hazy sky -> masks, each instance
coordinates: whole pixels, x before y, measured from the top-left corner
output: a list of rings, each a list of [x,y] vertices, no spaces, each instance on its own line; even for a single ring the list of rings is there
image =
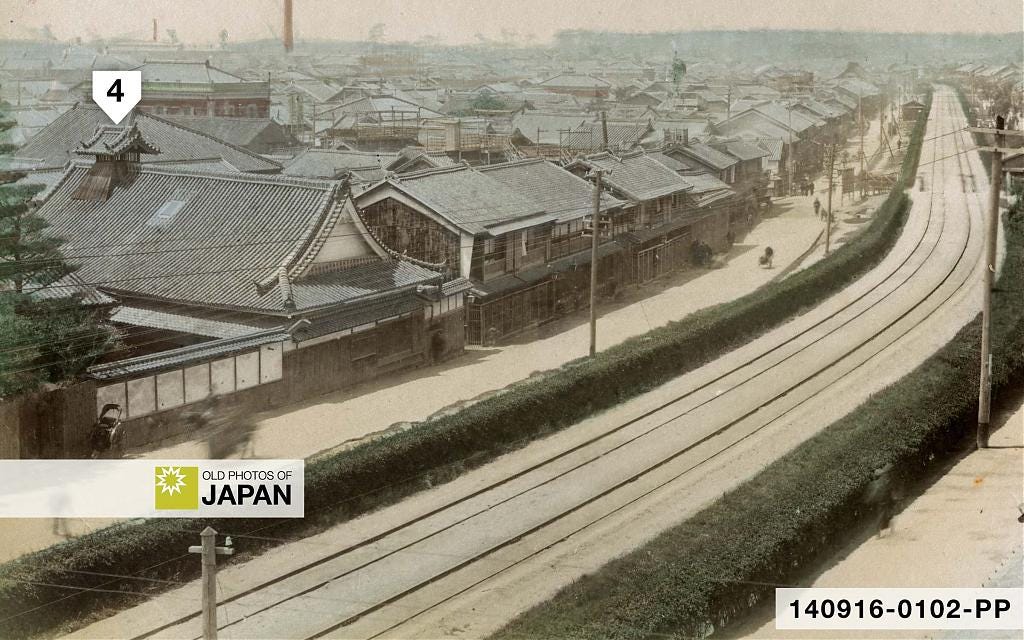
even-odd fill
[[[1023,0],[717,0],[294,0],[296,37],[364,40],[374,23],[385,23],[385,41],[413,41],[435,35],[452,44],[477,41],[476,34],[498,39],[503,29],[533,35],[538,43],[546,41],[558,30],[575,28],[626,31],[652,31],[767,28],[832,29],[925,32],[1007,32],[1024,30]],[[283,0],[0,0],[0,15],[3,19],[0,37],[31,38],[46,24],[58,39],[122,36],[151,37],[151,19],[157,18],[161,38],[166,38],[165,29],[174,29],[184,43],[213,43],[223,28],[232,40],[270,37],[272,31],[280,34]]]

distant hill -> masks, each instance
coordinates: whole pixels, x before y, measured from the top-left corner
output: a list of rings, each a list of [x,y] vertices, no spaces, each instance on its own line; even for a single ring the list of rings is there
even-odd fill
[[[554,39],[555,47],[568,54],[606,56],[612,51],[619,55],[651,56],[653,52],[670,56],[674,42],[682,59],[693,59],[755,63],[793,64],[806,63],[809,58],[828,58],[860,61],[873,66],[905,61],[921,64],[939,64],[964,60],[1019,61],[1024,59],[1024,43],[1019,32],[1000,34],[974,34],[952,33],[944,34],[793,30],[727,31],[701,31],[641,34],[570,30],[558,32]]]

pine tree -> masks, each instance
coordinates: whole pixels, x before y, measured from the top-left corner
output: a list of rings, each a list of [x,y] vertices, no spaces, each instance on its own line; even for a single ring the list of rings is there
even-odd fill
[[[116,342],[115,335],[106,323],[106,310],[83,304],[80,293],[57,296],[42,296],[41,292],[71,275],[76,268],[66,261],[60,250],[61,240],[46,232],[47,222],[34,213],[32,199],[42,186],[16,183],[26,174],[8,169],[7,155],[13,150],[11,145],[2,144],[0,150],[0,219],[0,398],[33,391],[47,383],[57,384],[72,381]],[[0,104],[0,133],[13,127]],[[61,286],[61,291],[72,291]]]

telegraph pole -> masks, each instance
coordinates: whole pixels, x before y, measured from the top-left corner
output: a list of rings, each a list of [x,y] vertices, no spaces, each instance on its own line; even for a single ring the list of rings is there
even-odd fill
[[[832,143],[829,148],[829,175],[827,204],[826,223],[826,232],[825,255],[828,255],[830,251],[831,229],[832,223],[832,198],[834,179],[834,167],[837,148],[836,144]]]
[[[979,449],[988,447],[991,400],[991,329],[992,295],[996,263],[1000,192],[1002,179],[1002,146],[1004,136],[999,131],[1003,130],[1004,122],[1003,116],[997,116],[996,123],[995,145],[992,152],[991,167],[991,179],[989,199],[989,214],[986,227],[986,255],[983,292],[982,327],[977,444]]]
[[[234,551],[228,536],[225,547],[217,547],[215,541],[217,533],[212,527],[207,526],[200,534],[201,540],[201,545],[188,547],[189,553],[201,553],[202,571],[202,600],[203,640],[216,640],[217,636],[216,571],[216,555],[232,555]]]
[[[596,353],[597,318],[596,303],[597,293],[598,251],[600,227],[599,221],[600,217],[600,200],[603,169],[596,168],[592,171],[595,179],[595,189],[593,195],[593,206],[591,230],[592,237],[591,256],[590,289],[590,342],[589,353],[593,357]]]
[[[792,197],[793,171],[794,162],[793,164],[792,129],[792,111],[787,109],[788,115],[788,126],[787,135],[789,143],[789,147],[787,155],[787,161],[788,169],[787,173],[788,183],[788,188],[787,195]]]
[[[860,139],[860,171],[861,197],[864,198],[866,191],[865,166],[864,141],[864,122],[862,104],[862,96],[858,91],[858,115]]]

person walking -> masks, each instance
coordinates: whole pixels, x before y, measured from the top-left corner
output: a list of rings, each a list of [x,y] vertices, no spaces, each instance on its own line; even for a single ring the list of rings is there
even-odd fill
[[[819,199],[816,196],[813,202],[813,206],[815,214],[819,219],[823,217],[821,210],[821,204]]]

